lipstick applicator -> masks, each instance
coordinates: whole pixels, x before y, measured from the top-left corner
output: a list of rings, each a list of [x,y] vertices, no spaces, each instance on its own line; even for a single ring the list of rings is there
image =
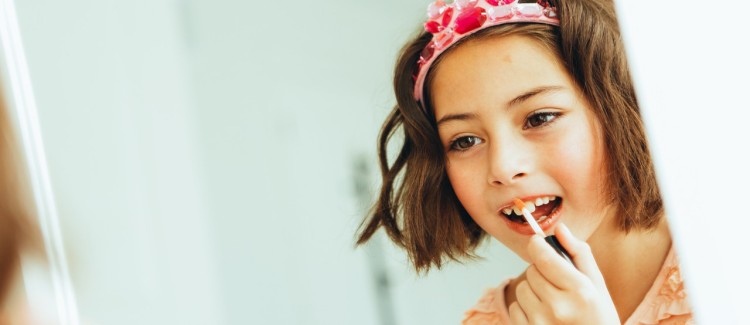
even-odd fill
[[[521,200],[515,197],[514,202],[517,208],[522,211],[522,213],[525,219],[537,235],[543,237],[546,242],[555,249],[555,251],[567,261],[572,264],[575,265],[570,257],[568,252],[561,244],[555,236],[556,235],[552,235],[546,236],[534,218],[530,211],[526,208],[525,203]]]

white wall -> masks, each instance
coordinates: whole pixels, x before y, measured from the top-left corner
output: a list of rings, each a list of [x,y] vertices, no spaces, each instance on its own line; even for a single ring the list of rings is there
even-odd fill
[[[354,231],[364,211],[354,192],[355,161],[363,157],[370,162],[370,190],[376,189],[375,143],[379,126],[393,103],[390,86],[392,66],[400,46],[421,23],[426,5],[423,1],[386,1],[372,2],[328,1],[76,1],[64,3],[24,0],[18,6],[54,184],[82,318],[96,324],[379,324],[373,282],[364,249],[353,249]],[[482,251],[491,260],[464,265],[452,264],[421,279],[414,275],[401,252],[384,243],[397,324],[456,324],[484,290],[523,268],[519,260],[495,243]]]

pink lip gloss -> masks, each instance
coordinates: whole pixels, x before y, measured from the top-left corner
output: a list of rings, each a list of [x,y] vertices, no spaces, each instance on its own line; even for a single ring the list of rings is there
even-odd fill
[[[558,240],[554,235],[545,236],[545,235],[541,228],[536,221],[530,211],[526,208],[525,203],[521,200],[515,197],[514,202],[517,208],[522,211],[522,213],[527,222],[531,227],[537,235],[543,237],[546,242],[555,249],[556,252],[568,262],[574,265],[574,264],[567,251],[561,244]]]

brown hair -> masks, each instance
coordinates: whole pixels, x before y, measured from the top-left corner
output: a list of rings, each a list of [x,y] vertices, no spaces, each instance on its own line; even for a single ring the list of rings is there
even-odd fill
[[[22,168],[21,159],[19,155],[14,131],[4,99],[0,90],[0,313],[4,310],[6,299],[14,284],[19,272],[21,251],[27,248],[36,249],[37,241],[39,235],[37,229],[33,225],[32,216],[27,194],[28,190],[25,180],[26,170]]]
[[[633,86],[629,72],[613,6],[612,0],[558,0],[557,4],[560,20],[559,27],[537,24],[509,24],[488,28],[462,40],[464,42],[514,34],[532,38],[548,48],[559,57],[577,84],[582,90],[603,127],[607,157],[608,185],[607,195],[616,208],[619,227],[626,232],[635,229],[651,229],[656,226],[662,215],[662,204]],[[383,181],[379,196],[369,218],[362,223],[357,244],[364,244],[381,225],[393,241],[406,250],[417,271],[427,271],[433,265],[440,268],[446,257],[453,260],[465,257],[473,257],[473,251],[485,235],[482,229],[472,220],[455,195],[445,171],[445,157],[429,102],[429,74],[425,94],[427,111],[423,111],[413,97],[414,82],[412,78],[421,52],[431,39],[431,33],[422,33],[403,48],[395,69],[394,85],[397,103],[383,125],[378,142],[379,160]],[[403,131],[403,142],[399,153],[394,162],[389,165],[387,146],[400,127]],[[439,64],[439,57],[431,71]]]

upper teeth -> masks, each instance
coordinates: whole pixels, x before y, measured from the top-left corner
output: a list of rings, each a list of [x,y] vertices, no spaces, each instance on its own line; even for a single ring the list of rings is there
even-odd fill
[[[548,203],[551,201],[557,200],[555,196],[547,196],[545,197],[539,197],[533,200],[529,201],[524,201],[526,209],[530,212],[535,212],[536,206],[540,206]],[[502,212],[507,215],[514,213],[517,215],[522,215],[522,211],[517,208],[518,207],[512,206],[514,207],[509,207],[502,209]]]

